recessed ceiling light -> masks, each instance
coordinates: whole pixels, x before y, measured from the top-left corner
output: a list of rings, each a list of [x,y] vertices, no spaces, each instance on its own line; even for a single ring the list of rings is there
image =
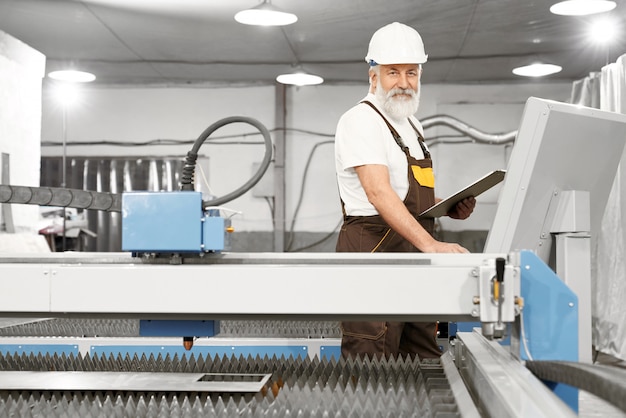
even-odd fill
[[[555,4],[550,7],[550,11],[554,14],[561,15],[576,16],[580,16],[606,12],[612,10],[616,7],[616,2],[608,0],[567,0]]]
[[[57,71],[49,72],[48,77],[49,77],[55,80],[68,82],[83,83],[95,81],[96,77],[94,74],[87,72],[75,70],[61,70]]]
[[[319,76],[312,74],[307,73],[300,71],[292,73],[279,75],[276,79],[279,83],[284,84],[300,86],[315,85],[323,83],[323,78]]]
[[[530,77],[541,77],[560,72],[562,69],[562,67],[557,65],[551,64],[544,64],[536,63],[538,64],[533,64],[516,68],[512,70],[513,74],[521,76]]]
[[[283,26],[295,23],[298,19],[295,14],[284,12],[271,5],[268,0],[264,0],[261,4],[253,8],[238,12],[234,17],[237,22],[248,25],[267,26]]]

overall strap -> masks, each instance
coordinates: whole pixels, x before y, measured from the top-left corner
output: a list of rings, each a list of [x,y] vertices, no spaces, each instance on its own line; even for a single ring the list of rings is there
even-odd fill
[[[365,100],[361,102],[368,105],[381,116],[384,121],[388,127],[395,141],[404,153],[408,155],[409,151],[408,147],[404,143],[404,142],[399,134],[396,130],[385,117],[371,102]]]
[[[426,158],[430,159],[431,157],[430,153],[426,147],[424,143],[424,139],[421,134],[417,128],[413,123],[410,118],[406,118],[415,131],[417,135],[419,144],[423,152],[425,158]]]
[[[397,131],[390,123],[387,119],[371,102],[365,100],[360,103],[367,104],[379,114],[382,118],[388,127],[394,139],[397,144],[405,154],[409,155],[409,150],[408,148]],[[425,158],[430,159],[431,157],[430,153],[424,144],[424,140],[422,136],[419,131],[410,119],[411,118],[406,118],[416,133],[417,134],[418,142],[421,148]]]

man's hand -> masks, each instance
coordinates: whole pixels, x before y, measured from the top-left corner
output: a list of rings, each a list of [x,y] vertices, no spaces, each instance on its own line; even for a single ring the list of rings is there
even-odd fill
[[[419,249],[423,252],[428,253],[470,253],[467,249],[456,243],[450,243],[433,240],[431,243],[421,249]]]
[[[459,220],[465,219],[469,217],[473,211],[476,203],[475,197],[469,197],[459,202],[454,208],[450,210],[447,214],[450,218],[457,219],[461,219]]]
[[[370,202],[391,228],[411,243],[422,252],[429,253],[465,253],[470,252],[458,244],[437,241],[419,224],[415,217],[411,214],[390,185],[388,168],[383,165],[376,165],[372,164],[354,167],[356,172]],[[468,199],[467,206],[469,212],[466,217],[471,213],[475,204],[474,197]]]

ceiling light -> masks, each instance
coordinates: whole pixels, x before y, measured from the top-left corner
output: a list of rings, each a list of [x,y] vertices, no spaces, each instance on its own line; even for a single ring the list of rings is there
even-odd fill
[[[57,71],[49,72],[48,77],[49,77],[55,80],[68,82],[81,83],[92,82],[97,78],[94,74],[86,72],[75,70],[61,70]]]
[[[323,78],[319,76],[312,74],[307,73],[300,70],[293,73],[286,74],[282,74],[276,77],[276,81],[282,84],[294,85],[299,86],[315,85],[323,83]]]
[[[567,0],[555,4],[550,7],[550,11],[554,14],[561,15],[576,16],[580,16],[606,12],[612,10],[616,7],[616,2],[607,0]]]
[[[238,12],[234,17],[237,22],[248,25],[267,26],[283,26],[295,23],[298,19],[295,14],[284,12],[275,7],[270,4],[269,0],[264,0],[261,4],[253,8]]]
[[[615,40],[618,36],[619,32],[617,25],[614,21],[607,19],[603,19],[592,24],[589,29],[589,35],[594,42],[601,44],[606,44],[610,43]]]
[[[560,72],[562,69],[562,67],[557,65],[551,64],[545,64],[537,63],[529,65],[518,67],[512,70],[513,74],[521,76],[530,77],[541,77]]]
[[[70,107],[77,103],[80,96],[76,85],[68,83],[63,83],[56,86],[53,91],[54,96],[57,102],[65,108]]]

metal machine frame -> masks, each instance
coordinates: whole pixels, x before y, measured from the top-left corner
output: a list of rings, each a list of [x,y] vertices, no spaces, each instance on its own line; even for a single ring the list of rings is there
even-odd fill
[[[497,319],[497,303],[478,303],[476,298],[485,301],[490,300],[490,287],[479,283],[495,276],[494,259],[507,255],[473,254],[340,254],[336,253],[305,255],[281,254],[215,254],[187,260],[176,266],[133,257],[129,254],[96,254],[80,253],[9,257],[0,257],[0,285],[5,291],[0,294],[0,315],[19,317],[62,317],[66,316],[185,319],[268,318],[346,319],[433,320],[472,321],[485,314],[490,322]],[[519,266],[508,264],[505,273],[509,297],[505,298],[507,323],[513,320],[514,295],[519,293],[519,280],[514,272]],[[381,298],[379,287],[381,277],[385,278],[386,286],[403,290],[388,298]],[[359,290],[359,298],[348,298],[355,288]],[[101,282],[108,284],[94,291]],[[281,294],[280,301],[276,301],[277,292]]]
[[[52,254],[45,256],[0,256],[0,287],[7,290],[0,294],[0,317],[88,317],[171,319],[314,319],[482,321],[483,330],[508,329],[512,331],[512,348],[492,354],[492,360],[518,363],[518,370],[510,371],[513,381],[532,378],[524,372],[522,377],[517,377],[524,368],[518,360],[523,357],[517,326],[512,326],[522,309],[533,312],[522,321],[529,332],[524,341],[533,349],[542,345],[536,340],[547,341],[553,350],[545,353],[538,349],[534,359],[578,360],[557,344],[560,335],[550,336],[543,325],[548,315],[561,315],[554,307],[571,311],[575,319],[568,331],[577,336],[577,300],[573,294],[565,298],[554,296],[548,301],[530,295],[524,285],[526,276],[540,275],[539,280],[566,287],[534,254],[525,252],[508,254],[354,254],[350,253],[294,254],[235,254],[219,253],[183,258],[171,258],[154,256],[134,257],[127,253],[113,254]],[[546,387],[537,383],[526,391],[529,398],[537,397],[534,411],[543,409],[546,396],[551,399],[550,416],[568,416],[570,410]],[[470,337],[460,334],[455,346],[454,363],[464,376],[463,368],[476,368],[465,360],[474,356],[485,356],[470,353],[485,347],[466,342],[472,339],[489,340],[483,335]],[[389,297],[381,297],[379,287],[382,276],[388,288],[399,289]],[[577,409],[577,390],[575,400],[564,398],[573,409]],[[544,293],[554,293],[545,286],[538,289]],[[349,298],[355,289],[359,289],[359,297]],[[539,395],[528,394],[541,387]],[[506,394],[496,393],[506,403]],[[522,303],[528,293],[528,304]],[[95,288],[105,281],[107,286]]]

